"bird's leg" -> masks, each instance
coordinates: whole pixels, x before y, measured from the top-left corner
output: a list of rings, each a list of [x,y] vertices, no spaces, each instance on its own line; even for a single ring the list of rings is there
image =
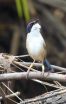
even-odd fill
[[[42,74],[44,74],[44,72],[45,68],[43,64],[42,65]]]
[[[45,68],[43,62],[42,63],[42,74],[44,74]]]
[[[35,62],[35,59],[31,64],[27,71],[27,78],[29,74],[29,73]]]

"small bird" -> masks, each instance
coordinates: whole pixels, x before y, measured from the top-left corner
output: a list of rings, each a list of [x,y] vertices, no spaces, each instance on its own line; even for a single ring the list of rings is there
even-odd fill
[[[27,32],[26,45],[26,46],[29,56],[35,61],[33,62],[37,61],[42,62],[42,72],[44,72],[44,64],[45,66],[48,70],[51,70],[51,67],[49,63],[46,58],[47,53],[46,48],[46,44],[44,39],[43,39],[40,29],[41,31],[41,24],[40,26],[39,21],[37,18],[37,20],[30,22],[27,26]]]

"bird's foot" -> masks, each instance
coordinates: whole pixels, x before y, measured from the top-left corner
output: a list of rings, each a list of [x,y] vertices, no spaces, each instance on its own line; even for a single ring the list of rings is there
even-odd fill
[[[43,64],[42,67],[42,76],[44,76],[45,68]],[[47,75],[46,78],[50,73],[50,71],[47,71]]]

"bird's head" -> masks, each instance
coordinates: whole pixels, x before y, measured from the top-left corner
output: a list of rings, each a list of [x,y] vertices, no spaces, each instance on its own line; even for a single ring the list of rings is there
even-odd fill
[[[38,18],[37,20],[30,22],[27,26],[27,31],[28,33],[32,31],[40,31],[41,26],[38,21],[39,21]]]

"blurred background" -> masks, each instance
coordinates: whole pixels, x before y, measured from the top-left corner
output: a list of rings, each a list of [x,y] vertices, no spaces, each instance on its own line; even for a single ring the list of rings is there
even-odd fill
[[[20,55],[27,54],[26,45],[25,47],[26,35],[26,27],[29,22],[30,21],[38,18],[40,21],[42,28],[42,34],[46,42],[47,48],[47,59],[51,62],[49,63],[57,65],[59,66],[66,67],[66,0],[0,0],[0,53],[7,53],[15,55]],[[24,85],[24,92],[28,92],[27,91],[25,87],[27,85]],[[19,82],[20,84],[21,86],[21,82]],[[35,89],[34,87],[33,89]],[[36,92],[38,92],[37,90]],[[39,88],[38,89],[39,91]]]

